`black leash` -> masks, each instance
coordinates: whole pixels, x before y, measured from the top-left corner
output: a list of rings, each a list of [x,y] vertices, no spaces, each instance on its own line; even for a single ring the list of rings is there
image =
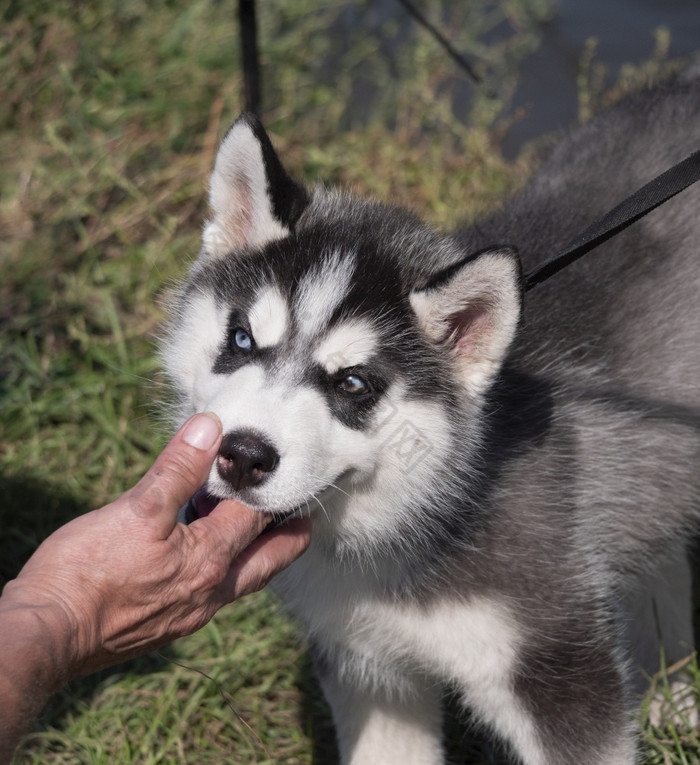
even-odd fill
[[[399,2],[414,19],[427,30],[452,58],[467,74],[475,83],[481,83],[481,78],[472,65],[467,60],[434,25],[430,23],[426,17],[411,3],[407,0],[399,0]]]
[[[575,261],[588,252],[623,230],[642,217],[700,179],[700,151],[697,151],[652,180],[582,232],[567,244],[561,252],[545,261],[524,276],[524,290],[528,291]]]
[[[261,113],[261,81],[258,46],[257,41],[257,21],[255,0],[239,0],[238,9],[241,49],[242,65],[244,77],[245,111],[250,112],[259,117]]]

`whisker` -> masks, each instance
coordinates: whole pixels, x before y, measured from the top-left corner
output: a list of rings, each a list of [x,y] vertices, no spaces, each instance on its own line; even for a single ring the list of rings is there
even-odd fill
[[[331,488],[335,490],[349,498],[353,498],[351,494],[333,482],[331,482],[326,484],[320,491],[324,491]],[[319,476],[314,474],[309,474],[312,479],[320,483],[324,483],[323,479]]]
[[[316,503],[320,506],[327,520],[330,522],[330,516],[322,502],[321,502],[315,494],[310,495]],[[306,502],[307,506],[309,505],[308,500]]]

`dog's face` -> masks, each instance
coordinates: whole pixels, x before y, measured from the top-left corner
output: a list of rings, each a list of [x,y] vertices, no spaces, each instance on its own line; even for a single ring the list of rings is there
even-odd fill
[[[214,411],[223,423],[224,441],[206,487],[213,497],[236,497],[255,508],[281,514],[318,506],[337,523],[347,523],[349,497],[356,499],[353,515],[366,515],[363,526],[382,525],[381,514],[360,501],[364,495],[399,505],[428,484],[452,458],[455,424],[466,411],[476,419],[480,403],[499,367],[515,332],[520,308],[519,264],[512,250],[496,249],[467,260],[451,239],[437,236],[407,213],[333,192],[302,190],[287,176],[260,125],[242,117],[224,138],[211,181],[212,220],[204,228],[202,251],[179,298],[162,357],[180,396],[183,417],[198,411]]]

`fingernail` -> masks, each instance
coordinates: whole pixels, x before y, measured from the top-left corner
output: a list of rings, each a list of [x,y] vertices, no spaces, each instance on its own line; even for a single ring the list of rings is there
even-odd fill
[[[222,425],[216,414],[207,412],[202,414],[195,415],[186,425],[182,434],[182,439],[187,443],[200,450],[207,451],[213,447],[219,440],[222,430]]]

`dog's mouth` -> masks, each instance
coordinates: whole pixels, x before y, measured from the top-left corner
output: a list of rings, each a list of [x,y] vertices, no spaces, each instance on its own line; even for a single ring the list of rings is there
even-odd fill
[[[224,501],[224,498],[218,497],[208,492],[206,488],[202,488],[195,493],[181,510],[179,516],[180,520],[187,524],[191,523],[196,520],[208,516],[220,502]],[[268,511],[272,518],[274,523],[279,523],[292,517],[301,514],[298,508],[293,508],[283,511],[276,510],[272,511]]]
[[[202,488],[195,493],[188,501],[181,512],[184,522],[188,524],[200,518],[208,516],[219,503],[222,499],[212,496],[206,489]]]

